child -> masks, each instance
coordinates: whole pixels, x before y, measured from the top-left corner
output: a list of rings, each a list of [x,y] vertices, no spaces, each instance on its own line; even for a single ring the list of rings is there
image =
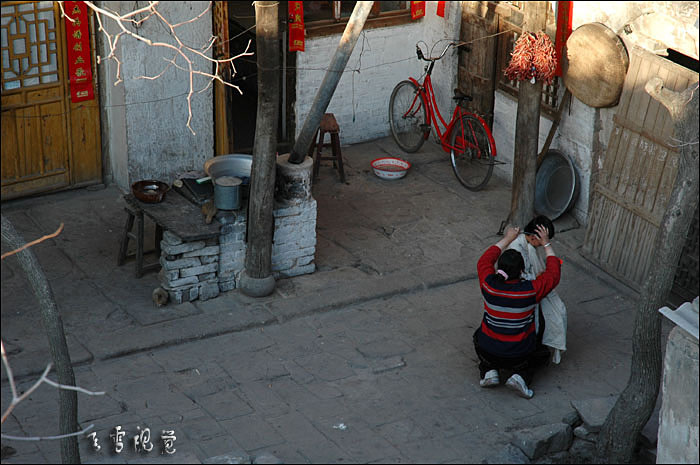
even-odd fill
[[[533,280],[522,280],[521,276],[524,270],[524,260],[519,252],[511,249],[501,253],[519,234],[519,228],[508,228],[503,238],[482,255],[477,266],[485,310],[480,328],[475,331],[473,338],[476,352],[480,360],[480,385],[485,388],[497,386],[500,382],[499,377],[499,369],[505,369],[514,372],[505,384],[522,397],[530,399],[534,394],[529,388],[535,369],[547,362],[550,353],[543,356],[537,349],[535,326],[535,306],[559,283],[561,262],[555,255],[550,243],[547,229],[543,226],[536,226],[536,237],[539,245],[543,246],[547,256],[545,271]],[[498,269],[494,273],[494,265],[498,260]]]
[[[557,364],[561,362],[561,353],[566,350],[567,312],[566,307],[554,289],[541,301],[536,312],[536,330],[542,344],[554,348],[553,362]],[[523,277],[528,280],[533,280],[546,269],[536,250],[540,245],[536,235],[536,226],[541,225],[547,228],[549,240],[553,238],[555,233],[553,223],[548,217],[541,215],[530,221],[523,231],[508,247],[520,252],[524,260],[524,268]],[[540,327],[541,320],[538,313],[542,314],[544,327]]]

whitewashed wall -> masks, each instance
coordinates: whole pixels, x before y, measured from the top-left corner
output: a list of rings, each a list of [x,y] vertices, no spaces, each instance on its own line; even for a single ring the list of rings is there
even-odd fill
[[[573,2],[573,29],[591,22],[601,22],[618,34],[629,47],[633,43],[650,51],[663,50],[669,46],[696,58],[698,49],[697,2]],[[592,160],[598,158],[601,165],[606,151],[617,107],[595,109],[572,97],[571,107],[564,112],[556,136],[551,145],[551,149],[557,149],[570,156],[578,171],[581,187],[579,197],[571,212],[580,223],[587,225],[591,171],[601,167],[592,167]],[[494,123],[493,134],[497,145],[498,159],[508,164],[495,166],[494,174],[500,178],[512,182],[515,126],[517,110],[517,100],[504,92],[496,91],[494,110]],[[540,122],[539,147],[543,146],[551,125],[551,119],[542,115]],[[628,34],[624,32],[625,25],[630,25],[632,32]],[[597,150],[601,157],[594,156]],[[666,27],[669,23],[675,27]]]
[[[360,36],[327,110],[334,114],[340,127],[341,144],[351,144],[386,136],[390,133],[388,122],[388,106],[391,93],[397,83],[409,77],[421,78],[425,61],[418,61],[415,50],[415,43],[423,39],[430,47],[440,39],[458,40],[461,15],[461,2],[447,2],[447,19],[436,15],[437,2],[431,0],[427,5],[425,18],[404,25],[366,30]],[[298,135],[306,117],[342,34],[336,34],[306,40],[305,52],[297,53],[296,130]],[[446,113],[453,108],[452,91],[456,87],[457,71],[457,54],[448,51],[448,55],[437,63],[432,75],[439,106],[443,109],[443,117],[450,118]],[[443,41],[435,47],[434,54],[439,53],[448,41]]]
[[[172,67],[157,80],[136,79],[138,76],[159,74],[166,63],[163,58],[173,58],[173,51],[152,47],[127,37],[121,37],[117,53],[122,62],[121,72],[124,82],[114,86],[117,65],[111,61],[103,61],[98,67],[102,103],[103,151],[109,171],[108,177],[123,189],[128,189],[131,183],[141,179],[152,178],[170,182],[179,171],[203,168],[204,161],[213,156],[213,99],[211,89],[192,95],[192,127],[196,135],[192,134],[186,126],[188,114],[186,95],[189,85],[189,74]],[[157,9],[173,24],[191,19],[206,9],[208,2],[161,2]],[[196,22],[178,28],[178,35],[185,44],[199,47],[208,42],[212,32],[212,18],[210,11]],[[172,42],[165,26],[152,17],[136,32],[153,40]],[[101,6],[122,13],[132,10],[134,2],[102,2]],[[102,56],[108,55],[108,47],[98,33],[98,53]],[[195,76],[194,91],[202,90],[207,84],[206,78]],[[211,65],[201,58],[194,63],[200,69],[211,71]],[[105,20],[109,31],[115,32],[114,21]],[[181,66],[186,66],[181,57],[177,62]]]

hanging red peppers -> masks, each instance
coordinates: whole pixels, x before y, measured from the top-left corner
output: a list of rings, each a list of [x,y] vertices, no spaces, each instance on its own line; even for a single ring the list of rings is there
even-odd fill
[[[555,50],[551,40],[544,32],[540,31],[535,34],[527,32],[521,35],[516,42],[511,56],[511,60],[504,73],[510,80],[520,81],[527,80],[539,80],[547,84],[551,84],[556,68],[557,63]]]

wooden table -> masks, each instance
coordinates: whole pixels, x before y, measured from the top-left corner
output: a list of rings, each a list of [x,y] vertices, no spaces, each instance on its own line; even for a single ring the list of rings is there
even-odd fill
[[[214,221],[210,224],[206,224],[200,206],[193,204],[176,191],[170,190],[165,196],[161,203],[145,203],[138,200],[131,194],[125,196],[126,201],[142,210],[144,214],[150,218],[163,229],[175,234],[185,242],[208,239],[219,235],[221,225],[218,221]]]

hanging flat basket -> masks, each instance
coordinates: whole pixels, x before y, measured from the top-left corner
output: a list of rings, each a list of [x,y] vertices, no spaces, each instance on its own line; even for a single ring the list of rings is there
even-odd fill
[[[616,105],[619,99],[629,64],[629,57],[625,46],[621,39],[611,30],[601,23],[589,23],[577,28],[568,38],[562,60],[563,79],[566,87],[577,99],[594,108],[607,107]]]

